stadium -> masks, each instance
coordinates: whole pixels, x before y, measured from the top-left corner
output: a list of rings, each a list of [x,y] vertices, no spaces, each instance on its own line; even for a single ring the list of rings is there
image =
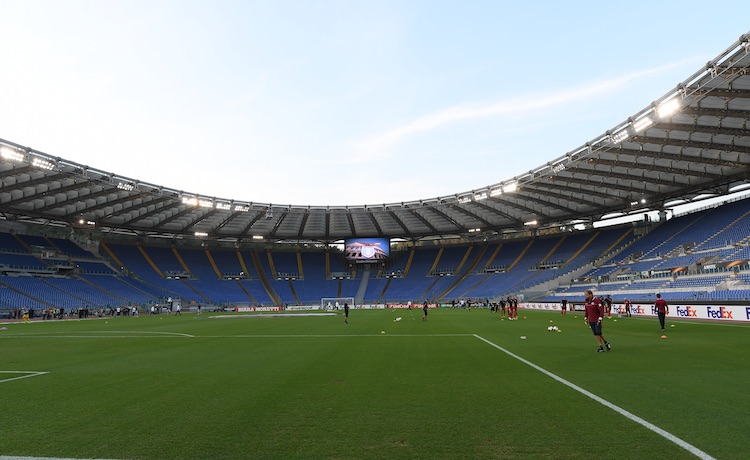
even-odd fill
[[[125,177],[0,139],[0,313],[3,322],[0,382],[7,395],[0,455],[72,458],[574,458],[597,454],[612,458],[742,458],[747,453],[747,325],[750,308],[750,37],[747,33],[663,96],[586,143],[525,173],[481,188],[414,201],[353,206],[288,205],[218,198]],[[592,372],[593,343],[581,329],[583,291],[612,296],[614,306],[606,325],[615,338],[611,359]],[[671,305],[669,335],[655,334],[653,305],[657,292]],[[510,297],[518,299],[522,319],[512,324],[495,307]],[[583,430],[582,409],[593,425],[611,427],[604,447],[598,430]],[[342,304],[352,306],[352,324],[342,331]],[[569,315],[559,315],[563,298],[572,305]],[[550,323],[562,334],[547,334]]]

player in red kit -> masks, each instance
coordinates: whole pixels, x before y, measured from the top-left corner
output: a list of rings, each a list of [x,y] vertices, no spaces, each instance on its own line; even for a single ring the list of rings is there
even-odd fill
[[[657,313],[661,327],[661,331],[664,332],[665,330],[665,318],[668,311],[668,305],[666,301],[661,298],[661,294],[657,293],[656,295],[657,299],[654,306],[657,311]]]
[[[605,338],[602,333],[602,322],[605,312],[604,307],[600,299],[594,297],[591,290],[587,290],[585,293],[585,299],[584,303],[585,311],[585,321],[591,328],[599,346],[597,352],[604,352],[604,347],[606,347],[606,351],[610,351],[611,347],[610,343]]]

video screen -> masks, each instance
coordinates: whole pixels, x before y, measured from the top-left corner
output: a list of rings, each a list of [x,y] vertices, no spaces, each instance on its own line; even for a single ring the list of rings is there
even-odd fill
[[[357,239],[349,239],[345,240],[345,246],[344,250],[347,261],[359,263],[366,262],[378,262],[386,259],[389,255],[389,238],[359,238]]]

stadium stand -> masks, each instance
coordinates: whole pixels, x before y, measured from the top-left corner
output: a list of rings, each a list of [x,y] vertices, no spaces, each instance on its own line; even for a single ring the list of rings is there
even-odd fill
[[[203,304],[225,308],[246,305],[319,305],[323,297],[358,297],[360,303],[378,303],[435,301],[447,303],[455,299],[492,299],[520,294],[541,302],[558,302],[563,298],[574,299],[587,289],[621,300],[652,301],[657,291],[669,301],[750,301],[750,200],[743,200],[649,225],[650,231],[635,232],[633,225],[502,241],[456,244],[401,245],[384,264],[348,265],[340,252],[328,248],[264,249],[244,248],[240,249],[103,242],[98,253],[83,249],[74,242],[59,238],[0,233],[0,310],[20,308],[49,309],[112,308],[116,306],[157,304],[169,297],[181,300],[184,305]]]

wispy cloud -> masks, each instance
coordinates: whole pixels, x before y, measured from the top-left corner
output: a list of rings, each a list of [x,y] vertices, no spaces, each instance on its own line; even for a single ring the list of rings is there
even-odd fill
[[[374,154],[381,160],[387,148],[417,134],[428,132],[456,123],[524,112],[531,112],[577,101],[586,100],[606,92],[617,90],[640,78],[661,73],[694,61],[696,59],[689,59],[635,72],[614,78],[591,83],[575,88],[562,89],[557,92],[539,96],[520,97],[485,105],[465,105],[452,107],[423,116],[403,125],[354,144],[359,154],[349,158],[350,163],[362,163],[370,160]]]

